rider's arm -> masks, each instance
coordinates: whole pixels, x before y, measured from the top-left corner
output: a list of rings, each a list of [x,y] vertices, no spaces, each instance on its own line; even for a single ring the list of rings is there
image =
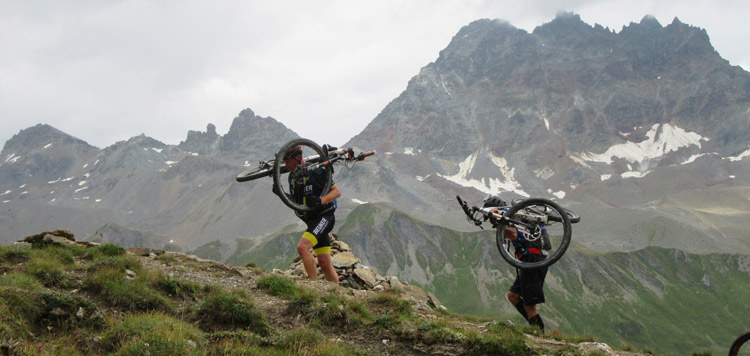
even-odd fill
[[[341,196],[341,192],[340,191],[336,185],[333,185],[327,194],[321,197],[321,205],[324,205],[332,202]]]
[[[515,228],[508,226],[506,226],[504,230],[504,236],[511,241],[515,241],[517,238],[517,232]]]

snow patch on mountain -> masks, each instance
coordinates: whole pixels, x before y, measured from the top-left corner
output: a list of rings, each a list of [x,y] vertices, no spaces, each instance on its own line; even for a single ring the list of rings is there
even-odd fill
[[[457,173],[451,176],[439,174],[439,176],[462,186],[474,188],[484,193],[493,194],[510,191],[514,192],[520,195],[528,197],[530,195],[524,191],[520,183],[514,179],[514,170],[503,157],[498,157],[483,151],[479,151],[470,155],[463,161],[458,164],[459,168]],[[503,179],[495,177],[505,177]]]
[[[750,148],[742,153],[736,156],[730,157],[726,157],[731,161],[737,161],[741,160],[746,157],[750,156]]]
[[[21,157],[22,156],[17,156],[15,155],[17,154],[13,153],[9,155],[8,155],[5,160],[6,163],[14,163],[18,161]]]
[[[547,192],[552,195],[560,199],[562,199],[566,196],[566,192],[562,191],[556,191],[556,192],[551,189],[548,189]]]
[[[703,153],[705,154],[699,154],[693,155],[683,162],[681,164],[683,165],[688,164],[693,162],[698,158],[708,155],[708,154]]]
[[[694,132],[690,132],[676,126],[669,124],[654,124],[650,130],[646,133],[647,139],[641,142],[628,142],[609,147],[605,152],[599,154],[588,152],[584,152],[580,156],[584,161],[611,164],[614,158],[622,158],[632,163],[643,163],[684,147],[694,146],[701,147],[701,140],[707,141],[710,140]]]
[[[416,155],[416,152],[421,152],[421,150],[415,150],[414,148],[410,147],[405,147],[404,150],[404,154],[408,155],[412,155],[412,156]]]

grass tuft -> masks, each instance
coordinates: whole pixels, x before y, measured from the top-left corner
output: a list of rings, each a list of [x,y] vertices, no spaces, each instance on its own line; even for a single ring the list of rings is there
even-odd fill
[[[120,246],[109,243],[95,247],[94,250],[95,252],[104,256],[113,257],[121,256],[126,254],[126,249]]]
[[[245,291],[238,289],[230,291],[226,291],[222,289],[214,289],[199,305],[197,309],[196,314],[202,325],[210,329],[217,328],[241,328],[251,330],[261,335],[267,335],[270,328],[267,321],[255,306],[252,297]]]
[[[136,277],[129,277],[122,268],[110,265],[104,265],[105,267],[96,270],[85,279],[83,286],[93,292],[98,294],[107,302],[113,306],[125,308],[133,311],[166,310],[171,309],[169,299],[158,290],[149,285],[149,281],[153,278],[154,273],[144,270],[137,269]]]
[[[259,278],[256,284],[257,288],[270,292],[273,296],[285,296],[292,297],[301,293],[301,289],[290,279],[279,275],[272,274]]]
[[[205,333],[188,323],[165,314],[159,313],[144,313],[146,314],[128,315],[119,322],[112,325],[104,334],[102,344],[115,355],[148,355],[152,356],[191,355],[202,355],[207,342]]]

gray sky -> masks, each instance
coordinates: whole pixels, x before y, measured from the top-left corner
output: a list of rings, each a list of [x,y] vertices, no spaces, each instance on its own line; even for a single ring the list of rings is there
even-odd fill
[[[321,143],[342,144],[358,133],[392,100],[406,88],[408,80],[436,58],[462,26],[481,18],[502,19],[528,32],[553,19],[558,11],[575,11],[588,25],[599,24],[619,32],[622,27],[652,14],[665,27],[677,16],[682,22],[706,29],[716,50],[731,63],[750,70],[750,30],[745,26],[750,12],[749,1],[639,0],[635,1],[535,0],[522,2],[506,0],[342,0],[338,1],[242,0],[209,1],[195,0],[84,0],[58,1],[36,0],[0,0],[0,141],[1,145],[22,129],[44,122],[101,148],[143,133],[171,145],[184,140],[188,130],[205,131],[208,123],[216,124],[218,134],[226,134],[234,117],[244,108],[251,108],[256,114],[275,118],[299,134]]]

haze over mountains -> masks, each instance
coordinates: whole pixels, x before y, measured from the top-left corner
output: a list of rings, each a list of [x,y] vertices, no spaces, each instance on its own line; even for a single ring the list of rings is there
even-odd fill
[[[337,167],[335,179],[342,191],[336,225],[344,241],[350,233],[352,249],[379,272],[419,283],[450,303],[446,290],[460,286],[484,291],[477,303],[486,311],[501,308],[503,284],[487,280],[511,278],[487,244],[480,255],[461,248],[474,238],[455,201],[456,193],[476,204],[486,193],[499,193],[506,199],[530,196],[552,198],[583,216],[574,227],[574,248],[591,252],[627,251],[660,247],[688,253],[750,253],[750,73],[728,63],[712,47],[707,32],[676,20],[665,26],[648,16],[618,32],[584,23],[576,14],[563,14],[529,33],[498,20],[478,20],[461,29],[433,63],[428,63],[362,132],[346,143],[359,151],[377,149],[377,155],[349,170]],[[143,135],[99,149],[45,124],[27,128],[5,143],[0,158],[0,239],[5,243],[45,230],[67,228],[80,237],[129,245],[199,252],[205,257],[245,264],[250,258],[269,265],[286,263],[301,225],[272,192],[270,178],[239,184],[233,178],[247,166],[272,157],[281,144],[300,135],[270,117],[259,117],[248,108],[237,115],[227,135],[219,135],[210,123],[205,132],[191,131],[180,145],[167,145]],[[583,325],[562,310],[556,310],[559,325]],[[558,286],[569,286],[564,273],[581,274],[581,265],[572,264],[559,278]],[[672,285],[674,296],[692,283]],[[449,272],[437,266],[464,266]],[[460,265],[458,258],[476,259]],[[471,275],[467,284],[455,280]],[[661,257],[670,253],[648,252]],[[668,267],[660,274],[672,275]]]

